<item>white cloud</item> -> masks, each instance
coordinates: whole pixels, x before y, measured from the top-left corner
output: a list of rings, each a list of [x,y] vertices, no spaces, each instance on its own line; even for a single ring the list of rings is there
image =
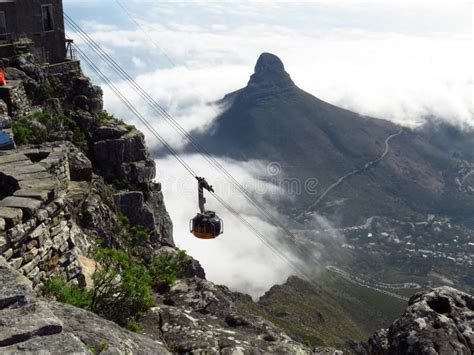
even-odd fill
[[[131,58],[132,62],[137,69],[145,69],[146,67],[146,63],[145,65],[144,61],[139,58],[135,56]]]
[[[287,70],[300,87],[322,99],[363,114],[389,119],[410,126],[422,121],[425,116],[434,115],[451,122],[474,126],[472,100],[473,83],[471,69],[473,57],[469,39],[462,36],[441,35],[419,36],[391,33],[377,33],[340,29],[312,36],[279,26],[258,25],[241,27],[218,34],[211,32],[177,32],[161,27],[154,32],[155,25],[149,33],[178,66],[170,68],[171,64],[158,53],[153,54],[163,62],[166,69],[158,69],[138,76],[137,80],[151,95],[168,108],[187,129],[207,126],[218,112],[207,103],[220,99],[229,92],[245,86],[258,56],[262,51],[272,52],[280,56],[284,62]],[[149,51],[150,45],[138,32],[123,31],[121,44],[134,42],[134,55],[149,59],[154,55]],[[112,33],[102,32],[94,35],[97,40],[112,49],[119,55],[123,50],[115,46]],[[178,139],[166,125],[159,125],[160,132],[177,144]],[[113,97],[107,96],[106,104],[116,109],[117,105]]]
[[[158,179],[162,184],[167,208],[170,212],[174,227],[174,239],[177,245],[199,260],[205,269],[208,279],[220,284],[224,284],[234,290],[248,293],[255,298],[260,296],[274,284],[284,282],[288,276],[296,274],[295,270],[283,259],[272,251],[249,229],[237,218],[221,206],[212,196],[206,194],[208,210],[216,211],[224,221],[225,233],[213,241],[205,241],[194,238],[189,231],[189,220],[195,216],[198,210],[197,199],[197,182],[172,157],[156,160],[158,171]],[[283,241],[281,231],[274,225],[262,220],[262,215],[224,178],[212,168],[199,156],[187,156],[183,157],[196,171],[206,177],[214,187],[216,193],[236,210],[277,248],[291,264],[299,268],[304,268]],[[259,177],[266,175],[265,163],[255,161],[246,163],[219,159],[219,163],[250,192],[260,203],[269,198],[276,201],[288,198],[281,189],[270,183],[263,182]],[[312,250],[313,262],[323,262],[324,249],[328,241],[343,244],[339,235],[326,234],[316,245],[318,249]],[[286,220],[269,206],[267,212],[279,219]],[[319,217],[314,226],[329,226],[327,221]]]

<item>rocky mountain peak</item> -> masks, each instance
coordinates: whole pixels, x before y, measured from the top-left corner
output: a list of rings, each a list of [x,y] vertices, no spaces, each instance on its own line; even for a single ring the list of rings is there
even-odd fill
[[[274,86],[278,87],[283,88],[294,86],[294,82],[292,80],[290,76],[285,70],[284,65],[280,58],[273,54],[269,53],[262,53],[259,57],[256,64],[254,73],[251,77],[249,82],[249,86]]]

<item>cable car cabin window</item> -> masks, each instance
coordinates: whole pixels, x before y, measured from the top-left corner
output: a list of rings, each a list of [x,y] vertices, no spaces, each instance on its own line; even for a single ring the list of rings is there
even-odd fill
[[[6,23],[5,12],[0,12],[0,41],[4,41],[7,39],[6,30]]]
[[[53,16],[53,11],[52,4],[47,4],[49,5],[42,5],[42,16],[43,28],[45,32],[49,32],[54,31]]]

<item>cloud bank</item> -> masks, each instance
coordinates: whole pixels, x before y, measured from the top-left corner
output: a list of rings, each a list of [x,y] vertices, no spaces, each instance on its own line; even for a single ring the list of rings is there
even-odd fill
[[[321,270],[325,263],[326,248],[339,248],[345,242],[342,236],[333,231],[312,235],[311,242],[305,245],[304,258],[300,254],[296,254],[287,236],[278,227],[264,219],[262,213],[254,208],[229,182],[212,168],[199,155],[188,155],[183,157],[198,175],[205,176],[214,187],[216,193],[235,209],[246,220],[265,237],[264,242],[241,222],[237,217],[228,211],[216,200],[206,192],[206,208],[215,211],[224,221],[224,234],[214,240],[210,241],[196,239],[189,231],[189,222],[198,212],[197,195],[197,181],[176,163],[172,156],[156,160],[158,171],[157,179],[161,182],[167,209],[170,211],[174,227],[174,238],[176,245],[200,261],[206,272],[208,279],[220,284],[224,284],[234,290],[247,293],[257,298],[275,284],[285,282],[289,275],[298,275],[303,278]],[[263,162],[253,161],[244,163],[226,159],[218,159],[220,164],[261,203],[266,206],[266,211],[287,226],[286,217],[280,215],[274,207],[283,201],[290,203],[293,197],[273,182],[264,182],[263,177],[268,177],[267,167]],[[322,217],[315,216],[312,226],[314,230],[331,229],[331,223]],[[277,253],[267,246],[268,241]],[[310,267],[302,260],[310,261]]]
[[[186,21],[152,22],[140,19],[139,14],[132,14],[134,20],[141,24],[139,28],[124,29],[84,20],[83,25],[91,32],[91,36],[125,67],[135,75],[138,82],[172,113],[187,128],[207,127],[218,112],[207,103],[220,99],[227,93],[245,86],[259,54],[264,51],[271,52],[280,56],[293,79],[301,88],[326,101],[363,114],[388,119],[407,126],[419,125],[427,116],[434,116],[461,126],[474,126],[472,62],[473,62],[472,36],[464,32],[434,32],[410,33],[367,30],[354,23],[354,27],[295,28],[286,23],[267,22],[229,26],[218,23],[203,25],[191,18]],[[112,94],[106,91],[106,106],[126,117],[131,117],[126,110],[119,111],[121,106]],[[179,142],[167,128],[158,124],[166,136],[179,146]],[[151,5],[151,11],[162,9]],[[210,6],[207,12],[215,11],[215,7]],[[146,112],[153,119],[156,115]]]

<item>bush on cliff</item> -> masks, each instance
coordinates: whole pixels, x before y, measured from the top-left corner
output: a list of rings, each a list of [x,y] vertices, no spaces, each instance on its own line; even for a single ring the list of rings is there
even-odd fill
[[[160,281],[165,281],[169,285],[173,285],[177,279],[183,277],[185,272],[189,265],[190,259],[185,251],[180,251],[177,253],[163,253],[153,259],[149,267],[150,274],[152,278],[153,285]]]
[[[76,285],[70,284],[59,278],[53,278],[45,283],[41,290],[42,295],[46,297],[52,297],[59,301],[90,310],[95,313],[124,326],[131,324],[144,312],[150,308],[154,303],[151,291],[151,278],[146,268],[142,264],[130,263],[128,255],[122,250],[98,248],[94,252],[94,256],[100,265],[92,276],[94,287],[90,290],[80,288]]]
[[[123,326],[136,318],[151,307],[154,303],[150,286],[151,278],[147,270],[143,265],[136,263],[130,263],[128,255],[123,251],[115,249],[107,249],[99,248],[94,252],[94,256],[101,266],[93,275],[94,287],[92,291],[92,299],[91,308],[94,312],[114,321]]]
[[[132,243],[132,245],[138,245],[143,244],[149,242],[150,238],[150,230],[142,225],[135,225],[131,224],[128,217],[121,213],[117,213],[117,219],[119,223],[115,226],[114,231],[118,234],[123,227],[126,232],[125,237],[127,242]]]
[[[83,289],[78,286],[73,284],[69,284],[60,277],[54,277],[46,282],[43,286],[41,290],[42,295],[47,296],[54,296],[55,299],[60,302],[70,304],[81,308],[90,309],[91,303],[91,297],[89,290]]]
[[[38,144],[50,141],[56,141],[62,135],[70,140],[76,146],[84,150],[87,146],[86,139],[84,134],[73,120],[66,116],[61,116],[53,115],[47,112],[36,112],[31,114],[17,117],[13,120],[13,131],[16,143],[19,145],[34,143],[32,144]],[[68,134],[65,132],[71,132]]]

